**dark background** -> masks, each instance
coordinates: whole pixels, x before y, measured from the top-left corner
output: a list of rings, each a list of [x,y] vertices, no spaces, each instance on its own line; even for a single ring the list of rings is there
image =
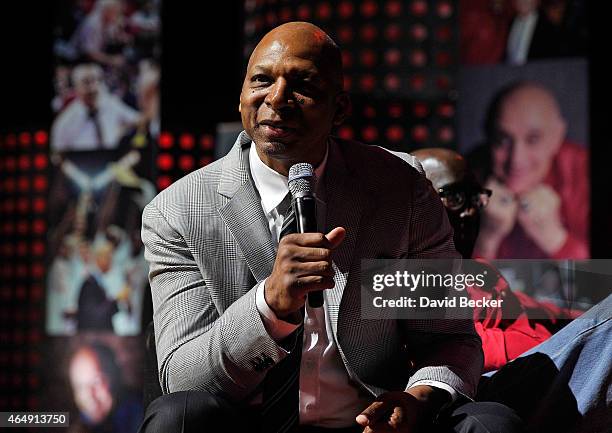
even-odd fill
[[[244,14],[242,2],[225,0],[220,2],[204,2],[164,1],[162,8],[162,71],[161,92],[162,128],[201,131],[211,130],[218,122],[238,120],[237,107],[244,65],[242,53],[242,42]],[[52,56],[53,22],[58,0],[41,2],[13,1],[0,2],[0,55],[2,60],[0,70],[0,132],[17,131],[50,126],[52,116],[50,104],[52,97]],[[587,6],[589,15],[590,135],[592,165],[592,250],[594,258],[612,258],[612,170],[610,166],[612,151],[612,134],[610,126],[612,119],[612,90],[611,33],[612,19],[605,1],[590,1]]]
[[[161,101],[162,131],[191,131],[195,134],[213,131],[218,122],[239,120],[237,108],[244,67],[243,46],[244,11],[242,1],[196,2],[165,0],[162,9],[162,58]],[[0,1],[0,134],[15,133],[26,130],[49,130],[52,118],[50,104],[53,94],[53,23],[60,0],[31,2],[25,1]],[[593,258],[612,258],[612,169],[611,164],[612,132],[610,128],[612,121],[612,68],[610,59],[612,18],[605,6],[607,2],[591,0],[588,4],[590,42],[589,46],[590,116],[589,138],[592,162],[592,226],[591,245]],[[34,348],[41,342],[43,318],[37,315],[38,307],[26,309],[31,302],[42,302],[39,295],[12,295],[15,288],[5,284],[2,289],[9,292],[0,302],[12,302],[2,310],[0,337],[0,369],[2,373],[0,377],[0,409],[36,407],[36,400],[29,400],[32,390],[40,389],[41,381],[31,374],[32,366],[42,363]],[[41,288],[36,284],[25,286],[27,291]],[[10,330],[7,325],[16,323],[18,327]],[[17,329],[26,320],[27,328]],[[0,160],[5,151],[0,148]],[[16,304],[25,310],[14,309]]]

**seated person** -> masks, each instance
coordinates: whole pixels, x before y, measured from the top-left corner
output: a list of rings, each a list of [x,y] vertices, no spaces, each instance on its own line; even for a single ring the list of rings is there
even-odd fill
[[[348,96],[343,90],[340,50],[327,34],[311,23],[295,22],[281,25],[265,35],[250,56],[239,104],[244,130],[227,156],[182,178],[160,193],[144,210],[142,236],[150,272],[159,374],[163,395],[149,405],[142,428],[145,432],[199,431],[326,432],[426,432],[436,429],[445,432],[521,432],[521,420],[503,405],[470,401],[480,375],[482,364],[481,344],[470,317],[453,320],[364,320],[361,315],[361,258],[456,258],[451,228],[443,206],[429,183],[416,168],[381,148],[330,137],[332,126],[341,124],[349,108]],[[304,161],[315,167],[320,233],[296,233],[287,187],[289,167]],[[325,290],[322,308],[306,302],[310,293]]]
[[[475,327],[482,340],[484,355],[484,372],[498,369],[527,350],[543,342],[566,323],[566,319],[574,318],[579,313],[562,309],[551,304],[537,301],[522,292],[513,292],[506,280],[495,267],[482,260],[478,262],[488,271],[487,286],[482,288],[468,287],[468,292],[473,299],[480,299],[484,296],[495,299],[504,299],[502,306],[474,310]],[[412,154],[420,160],[427,177],[440,195],[454,230],[454,240],[456,248],[464,258],[471,258],[479,231],[481,213],[488,203],[491,191],[482,187],[469,170],[466,160],[459,154],[451,150],[439,148],[419,149]]]
[[[481,379],[476,400],[501,402],[516,410],[526,423],[530,432],[551,432],[598,433],[609,430],[612,420],[610,409],[612,396],[612,294],[578,317],[577,311],[560,311],[553,306],[535,300],[520,292],[512,292],[507,283],[491,265],[479,260],[500,279],[491,286],[493,296],[503,296],[505,304],[512,305],[512,309],[520,308],[519,320],[507,320],[508,314],[517,314],[504,308],[486,310],[482,316],[476,312],[476,328],[482,339],[485,356],[485,371],[499,368],[509,363],[498,371],[491,372]],[[427,176],[440,194],[455,230],[454,239],[463,256],[469,258],[472,251],[474,238],[478,233],[479,216],[481,208],[486,205],[488,193],[471,176],[464,159],[458,153],[445,149],[423,149],[413,153],[421,162]],[[551,321],[526,320],[535,307],[540,318],[543,312],[550,315]],[[571,318],[575,319],[557,332],[558,323]],[[482,293],[469,288],[471,297],[481,297]],[[516,360],[509,361],[527,348]]]
[[[481,379],[476,400],[500,402],[514,409],[526,423],[529,432],[546,433],[596,433],[609,432],[612,421],[612,294],[604,299],[541,344],[529,350],[496,372],[491,372]]]

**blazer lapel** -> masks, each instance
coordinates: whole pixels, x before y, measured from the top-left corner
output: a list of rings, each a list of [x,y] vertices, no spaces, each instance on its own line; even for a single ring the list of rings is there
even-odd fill
[[[261,200],[254,186],[250,176],[248,157],[248,150],[251,140],[246,133],[242,132],[237,139],[237,143],[231,151],[235,153],[225,161],[222,172],[218,190],[219,194],[226,196],[230,199],[226,204],[219,208],[220,215],[232,235],[233,239],[239,247],[252,274],[258,282],[269,276],[272,270],[276,254],[274,245],[271,239],[267,221],[261,206]]]
[[[330,145],[330,153],[325,175],[326,203],[326,232],[340,225],[346,229],[346,237],[340,246],[333,253],[333,259],[335,271],[335,287],[325,292],[329,317],[334,333],[337,333],[338,313],[341,301],[342,301],[349,271],[353,258],[356,240],[360,225],[361,218],[367,202],[360,180],[349,171],[339,145],[332,141]],[[349,296],[359,296],[359,293],[354,293]]]

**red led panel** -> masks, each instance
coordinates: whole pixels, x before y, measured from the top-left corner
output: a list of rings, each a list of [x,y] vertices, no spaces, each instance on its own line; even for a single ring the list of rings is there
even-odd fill
[[[23,132],[19,134],[19,142],[22,148],[27,148],[31,145],[32,141],[32,137],[30,133],[28,132]]]
[[[378,5],[376,1],[371,0],[367,0],[363,2],[362,2],[360,7],[360,11],[362,15],[366,18],[371,18],[378,13]]]
[[[346,19],[352,16],[354,12],[354,9],[353,2],[349,1],[341,1],[338,6],[337,10],[338,14],[341,18]]]
[[[174,159],[172,155],[167,153],[163,153],[157,156],[157,164],[158,168],[164,171],[166,171],[171,170],[174,166]]]
[[[372,42],[376,39],[378,31],[377,30],[376,26],[375,26],[371,24],[367,24],[363,26],[362,26],[360,30],[360,36],[363,41],[367,43],[371,43]]]
[[[213,160],[214,159],[210,156],[205,156],[200,159],[200,164],[202,167],[207,165],[211,163]]]
[[[389,24],[385,29],[385,37],[388,41],[393,42],[394,42],[400,39],[402,34],[402,31],[400,26],[396,24]]]
[[[330,19],[332,14],[332,8],[329,2],[323,2],[319,4],[318,4],[316,8],[316,15],[318,19],[325,21]]]
[[[179,157],[178,164],[179,168],[184,172],[188,172],[193,170],[195,166],[195,160],[193,156],[189,155],[182,155]]]
[[[400,79],[398,75],[393,73],[389,73],[385,78],[384,85],[385,83],[385,88],[390,91],[397,91],[399,88],[401,84]]]
[[[351,140],[354,139],[354,131],[352,127],[350,126],[344,125],[340,127],[339,126],[337,133],[339,137],[347,140]]]
[[[283,8],[282,8],[279,14],[279,18],[281,22],[287,22],[291,21],[293,16],[291,8],[285,7]]]
[[[427,3],[425,0],[413,0],[410,5],[410,13],[415,16],[420,17],[424,16],[427,12],[428,8]]]
[[[184,150],[190,150],[194,148],[195,144],[195,140],[193,135],[191,134],[183,134],[180,136],[179,143],[180,147]]]
[[[387,50],[384,55],[386,64],[392,67],[398,65],[401,61],[401,51],[398,49],[393,48]]]
[[[171,185],[173,179],[169,176],[159,176],[157,180],[157,186],[159,190],[162,190],[166,188]]]
[[[392,142],[398,142],[404,139],[404,130],[402,126],[398,125],[392,125],[387,129],[386,134],[387,139]]]
[[[352,41],[354,33],[353,32],[352,28],[349,26],[341,26],[337,31],[337,35],[338,39],[341,44],[347,44]]]
[[[397,17],[401,15],[402,11],[402,2],[398,0],[391,0],[386,2],[385,9],[386,14],[390,17],[396,18]]]
[[[429,135],[429,132],[426,126],[422,125],[416,125],[412,130],[412,131],[411,135],[413,140],[417,142],[421,142],[426,141]]]
[[[361,77],[360,82],[360,88],[361,90],[366,92],[370,92],[375,88],[376,84],[376,79],[374,75],[370,74],[366,74]]]
[[[207,150],[213,150],[214,146],[214,139],[212,135],[208,134],[205,134],[201,136],[200,142],[202,149]]]
[[[46,146],[48,139],[48,135],[46,131],[37,131],[34,135],[34,142],[39,146]]]
[[[311,10],[310,8],[307,4],[303,4],[298,7],[297,12],[297,16],[299,20],[306,21],[310,19],[311,15]]]
[[[446,19],[450,17],[453,13],[453,7],[449,1],[441,1],[437,4],[436,11],[436,12],[440,18]]]
[[[163,149],[168,149],[174,146],[174,138],[172,134],[166,132],[162,132],[160,135],[159,140],[159,147]]]
[[[368,68],[372,68],[376,65],[377,61],[377,56],[375,51],[370,49],[364,49],[360,54],[360,61],[362,65]]]
[[[368,125],[362,129],[361,133],[363,140],[367,142],[371,142],[375,141],[378,137],[378,128],[375,127],[377,126],[372,125]]]

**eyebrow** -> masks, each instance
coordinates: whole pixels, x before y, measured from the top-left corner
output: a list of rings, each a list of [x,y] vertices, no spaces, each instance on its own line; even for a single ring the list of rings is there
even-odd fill
[[[318,82],[322,82],[323,80],[320,73],[314,69],[307,69],[305,70],[289,70],[287,75],[292,78],[305,79],[309,79]],[[252,68],[250,76],[252,77],[259,74],[271,75],[271,68],[265,66],[257,65]]]

